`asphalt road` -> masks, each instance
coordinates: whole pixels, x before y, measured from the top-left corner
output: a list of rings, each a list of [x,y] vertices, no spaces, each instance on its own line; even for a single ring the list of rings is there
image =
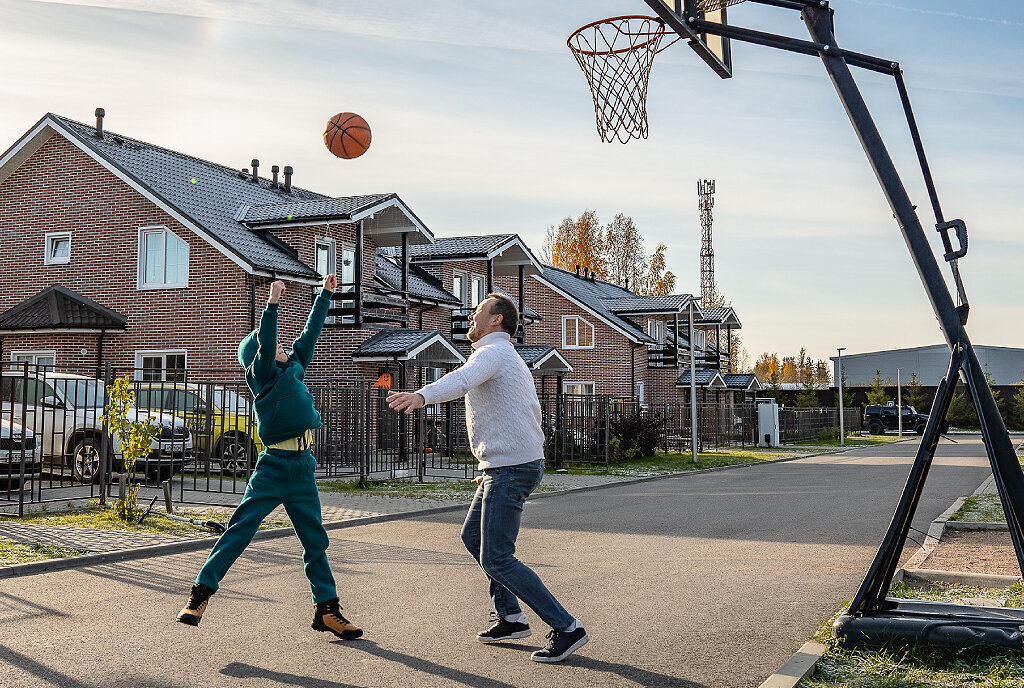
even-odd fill
[[[199,629],[172,622],[205,555],[192,553],[9,579],[0,583],[0,687],[62,685],[74,688],[118,686],[287,686],[318,687],[479,686],[486,688],[529,686],[756,686],[783,663],[856,590],[886,528],[916,449],[916,441],[802,460],[657,480],[538,499],[528,505],[518,551],[589,630],[591,642],[563,665],[537,665],[528,653],[543,644],[546,629],[533,615],[534,637],[500,646],[483,646],[472,639],[487,623],[486,583],[458,540],[461,513],[334,530],[329,553],[347,614],[367,630],[364,640],[337,642],[308,628],[312,609],[295,539],[280,539],[253,546],[229,573]],[[988,476],[987,460],[979,439],[941,444],[914,526],[922,530],[957,497],[970,493]]]

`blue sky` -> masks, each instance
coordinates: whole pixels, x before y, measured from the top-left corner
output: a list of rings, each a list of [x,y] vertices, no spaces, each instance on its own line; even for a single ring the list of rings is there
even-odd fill
[[[699,291],[699,240],[696,180],[717,179],[714,231],[717,281],[744,321],[743,337],[752,358],[764,350],[793,353],[803,344],[818,359],[845,345],[849,353],[940,342],[940,335],[904,243],[820,61],[756,46],[734,45],[735,78],[720,81],[682,42],[660,53],[652,71],[648,103],[650,138],[625,145],[599,142],[587,84],[564,44],[571,30],[597,18],[649,11],[641,0],[476,2],[257,0],[103,0],[80,2],[0,1],[0,150],[13,142],[47,110],[88,122],[96,105],[106,107],[108,129],[232,166],[291,164],[297,184],[332,196],[397,191],[437,235],[516,232],[539,250],[546,227],[590,207],[607,221],[619,211],[633,216],[650,246],[663,240],[680,291]],[[967,5],[949,0],[834,0],[837,38],[844,47],[901,62],[946,216],[965,218],[971,231],[971,252],[960,264],[973,306],[969,330],[976,344],[1024,346],[1023,236],[1019,211],[1024,193],[1024,5],[1010,0]],[[928,229],[927,200],[892,80],[857,70],[856,77]],[[369,153],[354,161],[335,160],[322,145],[323,122],[340,110],[359,112],[370,122],[374,138]],[[795,13],[747,3],[731,8],[732,23],[806,38],[806,31]]]

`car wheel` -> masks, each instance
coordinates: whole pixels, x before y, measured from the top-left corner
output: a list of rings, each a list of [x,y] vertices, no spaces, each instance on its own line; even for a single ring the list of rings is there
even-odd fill
[[[245,436],[236,436],[232,435],[221,439],[218,443],[215,455],[218,459],[223,472],[233,474],[237,476],[246,474],[250,468],[255,458],[255,445]]]
[[[100,469],[101,450],[98,438],[91,436],[87,436],[80,439],[75,445],[69,461],[73,480],[84,484],[98,482]]]
[[[873,422],[869,424],[868,429],[869,433],[873,435],[879,435],[884,434],[884,429],[881,423],[877,422]]]
[[[171,478],[174,472],[173,466],[167,465],[160,465],[158,466],[148,468],[146,472],[149,479],[161,483]]]
[[[924,433],[926,428],[926,424],[919,424],[915,429],[916,434],[921,435],[925,434]]]

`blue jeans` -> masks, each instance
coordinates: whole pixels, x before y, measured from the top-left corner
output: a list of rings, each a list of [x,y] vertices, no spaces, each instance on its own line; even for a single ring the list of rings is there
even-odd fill
[[[496,612],[502,617],[521,613],[520,600],[526,603],[546,623],[555,629],[563,630],[571,625],[574,619],[551,594],[536,573],[515,557],[515,547],[520,528],[523,506],[527,498],[540,483],[544,473],[543,459],[528,463],[485,470],[482,481],[476,492],[461,533],[464,544],[487,576],[490,584],[490,592]]]

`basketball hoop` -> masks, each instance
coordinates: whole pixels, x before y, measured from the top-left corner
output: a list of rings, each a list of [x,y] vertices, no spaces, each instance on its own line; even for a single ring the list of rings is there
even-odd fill
[[[665,25],[656,17],[630,15],[611,18],[590,23],[578,29],[569,36],[567,43],[588,81],[594,102],[597,127],[602,141],[611,142],[616,139],[625,144],[633,138],[648,138],[646,103],[649,76],[654,56],[670,44],[660,47],[665,35]]]

